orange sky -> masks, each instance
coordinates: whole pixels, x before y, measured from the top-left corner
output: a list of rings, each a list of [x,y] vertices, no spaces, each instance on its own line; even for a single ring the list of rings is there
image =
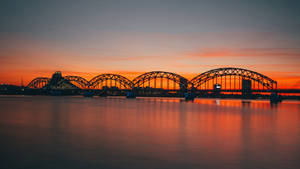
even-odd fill
[[[230,48],[216,49],[203,49],[197,52],[174,52],[170,51],[161,57],[153,55],[147,56],[137,56],[134,52],[132,56],[108,56],[100,59],[90,55],[85,55],[84,50],[80,53],[75,53],[69,50],[46,47],[50,45],[33,41],[15,39],[8,39],[6,44],[12,44],[1,51],[0,58],[2,65],[0,68],[0,83],[4,83],[20,85],[23,78],[24,86],[36,77],[51,77],[52,73],[56,71],[62,71],[63,75],[75,75],[83,77],[89,80],[102,73],[113,73],[122,75],[132,80],[139,75],[149,71],[159,70],[173,72],[181,75],[190,80],[199,74],[212,69],[223,67],[237,67],[252,70],[263,74],[277,81],[279,88],[300,88],[300,65],[299,61],[300,56],[300,52],[294,49],[234,49]]]
[[[139,56],[133,53],[132,56],[108,56],[100,58],[89,54],[84,54],[85,48],[82,53],[77,53],[64,49],[60,49],[56,47],[46,47],[51,45],[44,43],[39,43],[35,41],[15,39],[8,39],[5,41],[2,40],[2,44],[6,44],[7,47],[2,49],[0,54],[0,58],[2,65],[0,68],[0,83],[4,83],[20,85],[22,78],[25,85],[36,77],[51,77],[52,73],[56,71],[62,71],[64,75],[76,75],[84,77],[88,80],[102,73],[113,73],[122,75],[131,80],[143,73],[150,71],[159,70],[173,72],[181,75],[189,79],[191,79],[199,74],[212,69],[223,67],[236,67],[249,69],[263,74],[277,81],[279,88],[300,88],[300,65],[299,60],[300,56],[300,52],[294,49],[235,49],[229,48],[215,49],[211,48],[193,52],[174,52],[170,51],[162,56],[152,54],[148,56],[146,54]]]
[[[55,71],[40,71],[34,72],[14,71],[16,72],[5,74],[1,74],[1,78],[0,76],[1,81],[0,83],[12,84],[19,85],[21,84],[21,79],[23,79],[23,84],[25,85],[29,83],[30,81],[36,77],[51,77],[53,72]],[[269,72],[268,75],[270,77],[278,82],[278,88],[300,88],[300,77],[298,76],[290,76],[287,74],[283,74],[280,72]],[[136,72],[124,71],[96,72],[74,72],[64,71],[66,72],[62,72],[64,76],[71,75],[81,76],[82,77],[88,80],[89,80],[98,75],[102,73],[113,73],[122,75],[126,77],[131,80],[146,72]],[[194,77],[198,75],[198,74],[187,73],[183,73],[179,75],[181,75],[185,77],[190,80]],[[15,77],[20,77],[18,78]]]
[[[115,56],[104,56],[100,55],[100,59],[95,55],[89,53],[88,49],[84,49],[77,53],[71,50],[63,49],[56,47],[52,47],[46,42],[34,41],[26,39],[13,38],[9,38],[1,41],[5,48],[0,51],[0,58],[2,65],[0,68],[0,83],[4,83],[20,85],[23,78],[24,86],[36,77],[51,77],[52,73],[56,71],[62,71],[63,75],[75,75],[83,77],[89,80],[102,73],[113,73],[122,75],[131,80],[145,72],[159,70],[173,72],[181,75],[189,79],[191,79],[199,74],[212,69],[223,67],[237,67],[252,70],[263,74],[277,81],[279,88],[300,88],[300,62],[299,64],[300,52],[296,49],[245,49],[223,48],[213,49],[215,48],[208,48],[193,52],[176,51],[174,52],[171,50],[166,53],[157,52],[157,55],[153,54],[146,55],[147,51],[143,55],[139,56],[133,52],[132,55],[123,53]]]
[[[278,81],[278,88],[300,88],[300,22],[297,14],[299,10],[296,5],[291,2],[279,3],[270,3],[266,1],[241,1],[215,2],[211,1],[187,3],[179,1],[169,1],[161,2],[151,1],[139,2],[107,1],[85,3],[85,1],[71,3],[67,1],[51,1],[41,4],[29,1],[16,3],[8,1],[0,6],[2,12],[0,16],[1,25],[0,30],[0,83],[20,84],[22,78],[25,85],[38,76],[50,77],[53,72],[62,71],[64,75],[79,75],[89,80],[93,77],[102,73],[114,73],[123,75],[131,79],[145,72],[161,70],[176,73],[190,79],[199,74],[212,69],[223,67],[235,67],[248,69],[258,72]]]

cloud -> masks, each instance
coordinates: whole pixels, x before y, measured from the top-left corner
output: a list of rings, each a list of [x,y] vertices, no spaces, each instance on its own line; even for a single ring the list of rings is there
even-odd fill
[[[133,61],[148,60],[155,58],[160,58],[157,56],[113,56],[105,57],[101,56],[97,59],[103,61],[122,61],[120,62],[125,61]]]
[[[247,48],[241,49],[221,48],[208,48],[204,49],[200,49],[199,51],[186,53],[187,54],[183,55],[189,58],[212,58],[231,57],[275,57],[286,58],[286,57],[299,59],[300,57],[300,48]]]

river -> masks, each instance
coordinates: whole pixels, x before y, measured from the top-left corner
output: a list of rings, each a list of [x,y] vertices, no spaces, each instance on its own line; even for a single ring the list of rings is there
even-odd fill
[[[0,169],[85,169],[89,168],[118,169],[197,169],[201,168],[208,169],[276,169],[300,169],[300,101],[285,101],[276,105],[271,105],[267,100],[253,100],[197,99],[193,102],[187,102],[177,98],[144,98],[128,99],[120,97],[95,98],[42,96],[0,96]]]

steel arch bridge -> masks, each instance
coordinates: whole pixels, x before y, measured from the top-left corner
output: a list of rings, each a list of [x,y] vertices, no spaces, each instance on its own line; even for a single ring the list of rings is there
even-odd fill
[[[190,81],[182,76],[175,73],[162,71],[153,71],[142,74],[131,81],[125,77],[117,74],[101,74],[93,78],[89,81],[79,76],[64,76],[62,81],[67,81],[82,89],[91,89],[100,90],[105,89],[120,90],[124,90],[147,91],[157,91],[153,89],[165,90],[165,92],[182,91],[188,90],[201,91],[207,90],[209,92],[214,90],[216,85],[220,85],[220,91],[225,92],[240,92],[244,90],[244,86],[248,87],[248,91],[259,92],[264,92],[277,90],[277,82],[266,76],[254,71],[240,68],[228,67],[223,68],[213,69],[206,72],[202,73],[195,77]],[[40,89],[45,87],[49,83],[51,79],[46,77],[39,77],[32,80],[27,86],[27,87],[35,89]]]
[[[173,90],[175,90],[176,86],[176,84],[180,86],[178,87],[181,89],[187,89],[188,87],[189,81],[185,78],[180,75],[174,73],[161,71],[152,71],[143,74],[137,77],[133,80],[133,87],[136,88],[140,88],[151,87],[151,82],[152,80],[154,83],[152,86],[154,88],[158,88],[157,81],[157,79],[160,79],[160,89],[171,89],[170,82],[169,83],[170,79],[173,83]],[[166,82],[163,80],[166,79]]]
[[[120,89],[131,89],[132,87],[132,83],[130,80],[123,76],[116,74],[102,74],[95,77],[89,81],[89,88],[95,89],[99,88],[108,87],[112,88],[113,87]]]
[[[195,77],[190,81],[193,87],[193,88],[202,90],[213,89],[213,88],[215,84],[219,84],[222,88],[222,90],[242,90],[243,86],[243,81],[248,80],[249,84],[251,85],[251,89],[258,89],[256,90],[263,89],[277,89],[277,82],[268,77],[257,72],[241,68],[225,67],[226,68],[221,68],[210,70],[199,75]]]
[[[89,88],[90,84],[89,81],[86,80],[86,79],[79,76],[64,76],[64,80],[65,79],[72,83],[72,85],[75,81],[75,84],[74,85],[80,88],[84,89]]]
[[[27,87],[37,89],[45,87],[49,82],[50,80],[50,78],[44,77],[38,77],[34,79],[27,85]]]

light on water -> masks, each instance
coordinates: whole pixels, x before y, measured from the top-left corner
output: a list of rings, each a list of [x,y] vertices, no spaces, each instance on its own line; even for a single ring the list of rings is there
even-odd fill
[[[69,168],[73,169],[80,168],[128,168],[132,169],[151,168],[168,168],[172,169],[195,168],[231,169],[248,168],[300,168],[300,102],[285,102],[272,106],[268,101],[197,99],[193,102],[186,102],[180,99],[168,98],[139,98],[135,99],[115,98],[52,97],[42,96],[28,97],[0,96],[0,108],[1,168],[7,169],[16,168],[28,168],[32,169],[49,168]]]

